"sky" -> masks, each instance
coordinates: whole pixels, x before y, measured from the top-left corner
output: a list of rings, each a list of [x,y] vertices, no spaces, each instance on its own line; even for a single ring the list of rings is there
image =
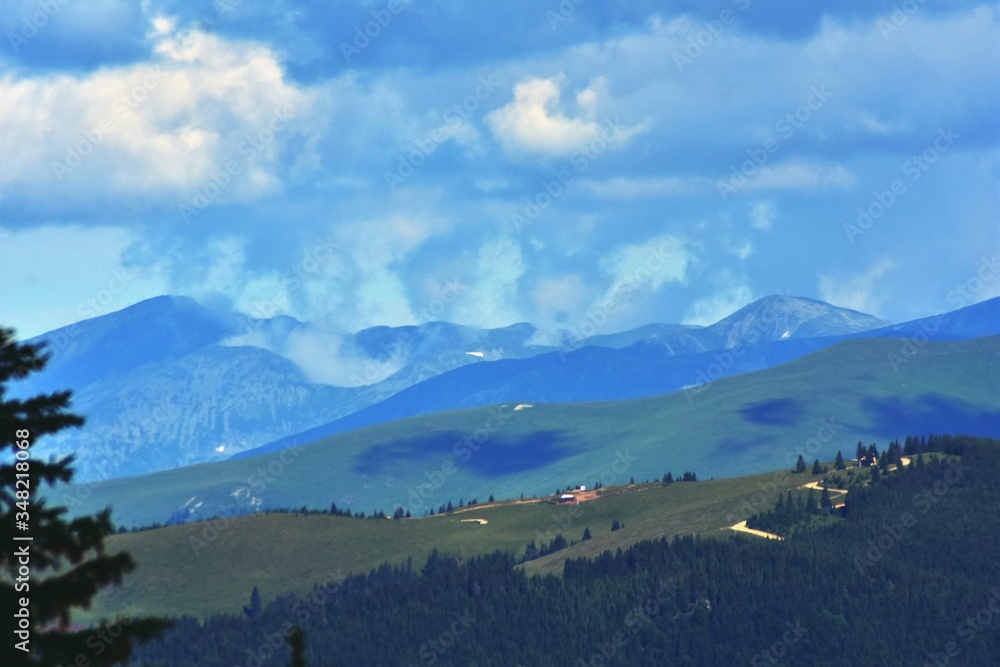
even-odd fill
[[[591,324],[606,333],[654,322],[711,323],[758,298],[778,293],[816,298],[897,322],[951,310],[1000,294],[1000,4],[953,1],[787,3],[761,0],[638,2],[483,0],[476,2],[396,0],[258,2],[247,0],[8,0],[0,5],[0,322],[26,337],[167,293],[262,317],[286,314],[340,331],[443,320],[487,328],[528,320],[546,330]]]

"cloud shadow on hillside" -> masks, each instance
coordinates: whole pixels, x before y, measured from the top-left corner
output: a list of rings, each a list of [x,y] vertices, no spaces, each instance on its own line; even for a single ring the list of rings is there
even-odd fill
[[[801,400],[789,398],[779,398],[747,404],[739,410],[745,421],[759,424],[775,426],[793,426],[797,424],[802,414]]]
[[[925,394],[914,400],[906,401],[896,397],[880,398],[867,398],[862,403],[862,408],[874,418],[872,429],[876,432],[899,435],[908,434],[944,433],[984,437],[1000,437],[1000,412],[983,410],[965,401],[936,394]]]
[[[421,463],[438,470],[445,460],[451,460],[458,469],[470,468],[478,475],[488,477],[524,472],[544,467],[574,454],[578,451],[564,432],[551,430],[537,432],[515,437],[504,437],[493,435],[481,445],[472,440],[466,443],[466,433],[459,431],[447,431],[395,442],[374,445],[358,457],[353,467],[354,472],[367,475],[383,474],[387,466]]]

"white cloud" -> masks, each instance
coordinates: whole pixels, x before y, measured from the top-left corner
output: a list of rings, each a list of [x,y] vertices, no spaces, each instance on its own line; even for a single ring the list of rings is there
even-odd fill
[[[527,268],[519,245],[510,238],[500,238],[481,245],[466,289],[462,292],[452,312],[452,321],[467,325],[491,328],[505,326],[522,320],[523,316],[518,307],[519,282]]]
[[[774,201],[759,201],[751,204],[749,211],[753,227],[758,230],[763,231],[770,230],[777,215],[777,209]]]
[[[653,176],[649,177],[615,177],[600,181],[588,179],[581,181],[583,188],[593,195],[603,199],[622,200],[653,197],[684,195],[702,191],[710,191],[713,184],[710,179],[699,177]]]
[[[749,257],[754,251],[754,247],[752,241],[746,241],[741,244],[726,244],[727,251],[735,256],[739,259],[743,260]]]
[[[563,276],[543,278],[536,282],[531,292],[532,303],[537,314],[533,323],[541,327],[563,324],[569,314],[577,312],[583,304],[586,297],[586,287],[583,279],[578,273],[572,273]]]
[[[288,143],[295,136],[317,132],[310,114],[319,97],[317,92],[286,81],[280,59],[270,48],[246,42],[235,42],[197,30],[179,31],[171,19],[158,17],[148,35],[156,54],[151,61],[104,68],[83,74],[46,74],[27,76],[12,72],[0,77],[0,146],[0,199],[24,199],[41,208],[78,206],[81,202],[119,202],[122,196],[169,203],[202,195],[206,204],[252,200],[279,190]]]
[[[647,285],[654,290],[668,282],[684,283],[688,265],[692,258],[691,252],[684,241],[678,237],[669,234],[665,234],[649,239],[645,243],[620,246],[603,257],[599,263],[603,272],[613,277],[613,283],[609,293],[627,285],[634,286]]]
[[[736,189],[745,191],[768,190],[824,190],[849,188],[856,184],[857,179],[851,172],[841,165],[828,165],[796,161],[780,165],[762,167],[756,173],[752,174],[744,184]]]
[[[883,258],[861,273],[845,277],[838,277],[822,274],[818,275],[821,299],[835,306],[848,308],[871,314],[878,315],[888,295],[887,291],[879,289],[879,281],[896,266],[896,262],[889,258]]]
[[[603,294],[590,305],[589,312],[600,311],[609,320],[604,329],[610,332],[625,323],[634,324],[632,314],[641,307],[651,294],[667,284],[686,282],[688,268],[693,259],[693,253],[683,239],[669,234],[665,234],[649,239],[645,243],[620,246],[602,257],[598,262],[601,272],[610,278],[610,284]]]
[[[578,117],[571,117],[561,108],[560,99],[565,77],[561,76],[550,78],[536,78],[519,83],[514,90],[514,100],[507,105],[490,113],[486,119],[496,138],[507,151],[514,153],[522,152],[553,156],[568,155],[602,136],[610,144],[623,145],[648,128],[645,124],[628,127],[613,126],[596,121],[596,112],[603,98],[607,97],[606,85],[603,79],[596,79],[576,96]]]
[[[745,277],[738,277],[723,269],[716,277],[715,281],[720,287],[711,295],[694,302],[682,321],[685,324],[706,326],[715,323],[754,301],[754,297]]]
[[[355,330],[378,324],[396,326],[416,323],[417,317],[411,303],[410,292],[401,265],[428,238],[441,230],[448,223],[430,216],[399,213],[380,218],[352,220],[333,229],[328,235],[337,248],[323,254],[316,267],[301,279],[295,293],[302,295],[296,302],[296,313],[309,321],[321,319],[338,329]]]
[[[341,335],[316,329],[292,331],[285,341],[285,345],[279,353],[298,365],[312,382],[344,387],[353,387],[369,385],[383,380],[406,366],[407,359],[402,349],[395,350],[392,356],[369,357],[361,351],[353,349]]]

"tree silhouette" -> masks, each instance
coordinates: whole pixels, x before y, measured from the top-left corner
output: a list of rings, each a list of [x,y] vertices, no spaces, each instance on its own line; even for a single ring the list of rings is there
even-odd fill
[[[262,607],[259,591],[257,586],[255,585],[252,590],[249,605],[244,607],[243,611],[246,616],[251,619],[257,618],[260,614]]]
[[[839,449],[835,461],[835,470],[844,470],[846,467],[842,453]]]
[[[301,628],[294,627],[286,640],[292,651],[292,656],[290,662],[290,667],[306,667],[306,662],[304,648],[304,636]]]
[[[95,594],[101,589],[120,582],[123,576],[137,567],[128,553],[105,554],[105,538],[113,533],[109,508],[95,515],[66,519],[67,507],[52,506],[35,494],[41,485],[54,486],[72,481],[72,456],[57,460],[32,457],[32,448],[41,437],[84,424],[82,418],[68,411],[71,393],[65,391],[23,399],[7,398],[8,384],[43,369],[49,358],[41,345],[16,342],[12,329],[0,328],[0,454],[6,462],[0,465],[0,565],[8,574],[0,580],[0,605],[7,620],[14,623],[0,649],[0,663],[6,667],[81,664],[81,658],[92,666],[113,664],[129,660],[134,644],[156,636],[168,625],[160,619],[147,618],[111,623],[104,621],[96,628],[69,628],[73,609],[88,609]]]

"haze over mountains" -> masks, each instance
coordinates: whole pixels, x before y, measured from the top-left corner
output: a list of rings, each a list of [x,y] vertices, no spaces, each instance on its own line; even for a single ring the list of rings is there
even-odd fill
[[[948,315],[932,327],[915,323],[889,326],[878,318],[805,298],[773,296],[754,303],[709,327],[655,324],[630,331],[586,337],[563,330],[560,346],[536,344],[545,337],[529,323],[489,331],[440,322],[404,327],[377,327],[338,337],[288,317],[257,319],[241,314],[215,311],[187,298],[161,297],[45,334],[54,358],[45,372],[15,388],[20,395],[66,388],[74,390],[74,407],[89,419],[85,429],[64,432],[46,443],[47,452],[76,453],[80,482],[135,475],[229,457],[239,453],[254,454],[404,417],[510,401],[553,402],[630,399],[669,392],[728,375],[772,367],[855,335],[911,336],[926,329],[937,339],[958,339],[1000,332],[997,299]]]

